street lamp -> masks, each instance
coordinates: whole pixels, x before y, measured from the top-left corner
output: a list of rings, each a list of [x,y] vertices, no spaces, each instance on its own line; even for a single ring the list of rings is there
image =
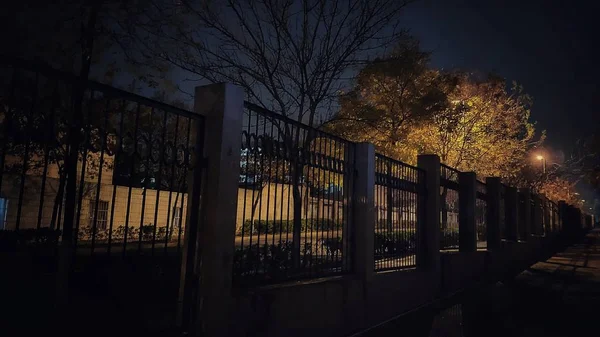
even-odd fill
[[[537,160],[542,161],[543,168],[543,172],[545,175],[546,171],[546,159],[541,155],[537,155]]]

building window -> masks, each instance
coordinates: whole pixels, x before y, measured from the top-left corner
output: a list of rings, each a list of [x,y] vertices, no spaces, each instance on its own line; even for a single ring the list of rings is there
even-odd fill
[[[174,207],[173,212],[173,219],[174,223],[173,223],[175,227],[179,227],[181,223],[182,208],[180,207]]]
[[[0,230],[6,229],[7,222],[6,222],[8,210],[8,204],[9,200],[4,198],[0,198]]]
[[[106,229],[108,221],[108,214],[109,202],[107,201],[99,200],[97,204],[98,208],[96,222],[96,229]],[[94,217],[96,213],[96,200],[90,200],[89,209],[89,226],[93,228],[94,222]]]

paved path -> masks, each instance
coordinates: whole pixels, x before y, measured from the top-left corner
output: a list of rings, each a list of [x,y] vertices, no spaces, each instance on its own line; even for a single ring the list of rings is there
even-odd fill
[[[492,296],[491,301],[493,310],[485,316],[493,317],[490,322],[492,327],[488,333],[481,335],[494,336],[550,337],[577,336],[600,336],[600,230],[591,231],[580,243],[574,245],[544,261],[535,264],[515,278],[514,282],[497,287]]]

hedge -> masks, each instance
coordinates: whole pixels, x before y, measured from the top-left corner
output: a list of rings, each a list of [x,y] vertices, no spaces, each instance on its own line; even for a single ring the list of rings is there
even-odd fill
[[[415,253],[416,245],[416,231],[411,229],[406,230],[400,230],[380,232],[375,232],[374,246],[375,259],[391,256],[396,256]]]
[[[270,234],[282,232],[282,233],[293,232],[294,220],[245,220],[242,226],[237,231],[237,235],[259,234]],[[301,231],[320,230],[337,230],[343,228],[343,224],[342,222],[325,219],[301,219]]]

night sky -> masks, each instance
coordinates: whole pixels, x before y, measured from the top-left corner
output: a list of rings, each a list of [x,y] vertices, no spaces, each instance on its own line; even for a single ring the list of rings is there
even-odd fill
[[[532,118],[538,122],[538,129],[546,129],[548,133],[547,144],[568,153],[578,138],[600,127],[600,101],[598,85],[600,70],[598,63],[598,25],[600,9],[599,4],[587,4],[579,0],[567,2],[535,0],[527,1],[503,0],[421,0],[407,8],[404,19],[412,34],[419,38],[424,48],[433,52],[432,60],[434,67],[459,68],[464,70],[493,71],[510,81],[517,80],[534,99]]]

